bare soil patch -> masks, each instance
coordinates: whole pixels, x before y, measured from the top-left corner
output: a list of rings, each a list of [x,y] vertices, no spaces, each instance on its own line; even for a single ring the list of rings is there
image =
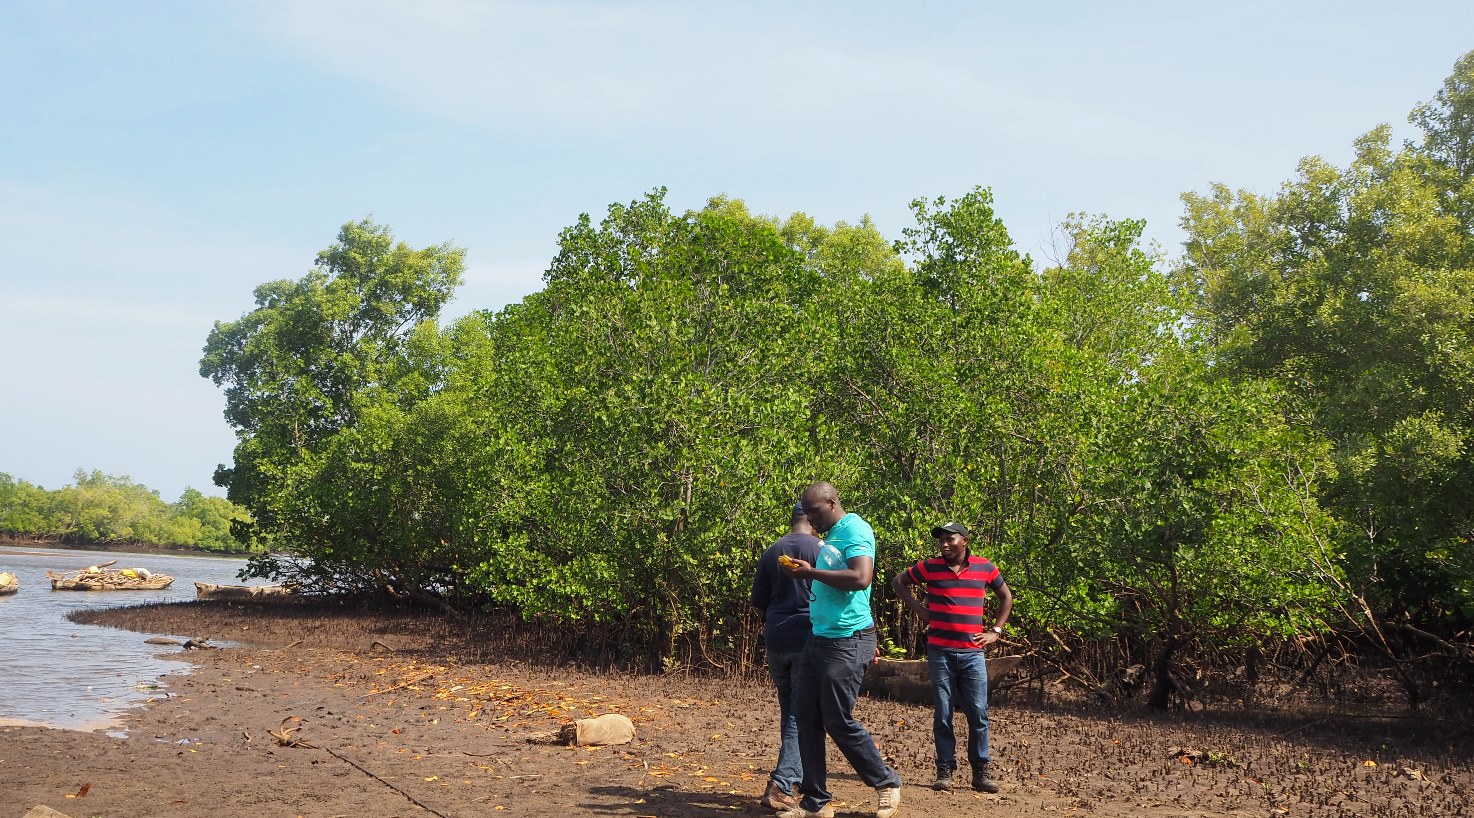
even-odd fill
[[[365,612],[344,607],[230,602],[196,602],[93,612],[86,621],[134,630],[246,643],[249,647],[187,652],[196,670],[169,678],[166,697],[129,714],[125,740],[92,733],[21,727],[0,728],[0,818],[44,804],[75,818],[224,815],[281,816],[655,816],[766,815],[757,803],[775,756],[777,708],[765,680],[590,672],[512,645],[489,623],[469,624],[409,613]],[[1458,720],[1369,708],[1355,712],[1263,705],[1164,716],[1086,704],[1056,691],[1014,690],[995,697],[992,708],[992,747],[1001,794],[933,793],[930,708],[864,697],[857,711],[904,780],[902,815],[1121,816],[1180,818],[1204,816],[1474,816],[1474,733]],[[558,731],[576,718],[621,712],[637,725],[633,743],[612,747],[570,747],[558,740]],[[874,797],[836,753],[829,762],[840,815],[873,815]]]

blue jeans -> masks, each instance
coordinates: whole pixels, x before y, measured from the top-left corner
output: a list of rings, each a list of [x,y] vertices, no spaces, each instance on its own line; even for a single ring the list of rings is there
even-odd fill
[[[834,639],[813,635],[810,639],[799,671],[794,704],[798,725],[798,739],[803,769],[801,807],[812,812],[820,811],[833,797],[827,787],[826,735],[831,738],[865,784],[872,788],[901,786],[899,775],[886,764],[868,731],[852,715],[864,674],[876,653],[876,634],[872,630],[847,637]]]
[[[802,778],[803,770],[798,742],[798,726],[793,704],[795,683],[803,658],[803,650],[787,652],[769,652],[767,658],[769,673],[776,689],[779,703],[781,740],[777,764],[770,777],[784,793],[792,795]]]
[[[928,669],[934,693],[934,714],[933,725],[937,767],[955,769],[956,741],[953,724],[954,708],[962,711],[968,723],[967,754],[969,765],[974,767],[990,761],[988,746],[988,680],[984,652],[980,650],[951,650],[932,647],[928,649]]]

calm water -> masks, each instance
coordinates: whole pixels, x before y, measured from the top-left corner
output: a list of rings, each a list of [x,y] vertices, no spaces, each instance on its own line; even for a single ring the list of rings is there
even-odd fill
[[[81,730],[116,727],[121,712],[165,693],[158,687],[161,675],[189,671],[187,661],[155,659],[156,654],[180,650],[144,643],[150,636],[168,636],[182,641],[197,634],[151,634],[75,624],[64,618],[72,610],[194,599],[194,581],[237,585],[236,573],[246,565],[244,559],[0,547],[0,570],[18,575],[21,589],[14,595],[0,596],[0,724],[33,724]],[[67,572],[115,559],[113,568],[140,567],[175,577],[172,587],[158,591],[92,592],[53,592],[45,571]]]

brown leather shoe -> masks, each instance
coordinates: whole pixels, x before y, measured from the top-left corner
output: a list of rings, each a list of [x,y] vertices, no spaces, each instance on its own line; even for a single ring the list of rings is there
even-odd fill
[[[797,794],[791,795],[783,791],[776,781],[770,780],[766,790],[760,802],[763,807],[780,812],[795,808],[799,805],[800,798]]]
[[[972,771],[972,789],[976,791],[990,794],[999,792],[999,787],[990,774],[989,763],[973,764]]]
[[[796,806],[791,809],[778,813],[778,818],[835,818],[835,808],[832,802],[826,804],[818,811],[811,811],[806,809],[801,806]]]
[[[934,791],[945,792],[950,792],[953,788],[955,772],[953,768],[947,767],[938,767],[935,781],[931,787]]]

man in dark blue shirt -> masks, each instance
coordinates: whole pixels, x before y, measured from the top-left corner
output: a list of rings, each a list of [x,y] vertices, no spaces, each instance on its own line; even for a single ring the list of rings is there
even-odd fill
[[[777,690],[780,710],[781,738],[778,760],[761,801],[764,807],[780,811],[796,807],[801,797],[797,790],[803,772],[798,745],[796,717],[792,706],[793,688],[811,630],[809,614],[810,581],[791,578],[779,565],[779,556],[815,563],[819,552],[820,542],[800,503],[792,509],[789,532],[766,549],[759,560],[751,594],[751,604],[764,613],[764,638],[770,675]]]

